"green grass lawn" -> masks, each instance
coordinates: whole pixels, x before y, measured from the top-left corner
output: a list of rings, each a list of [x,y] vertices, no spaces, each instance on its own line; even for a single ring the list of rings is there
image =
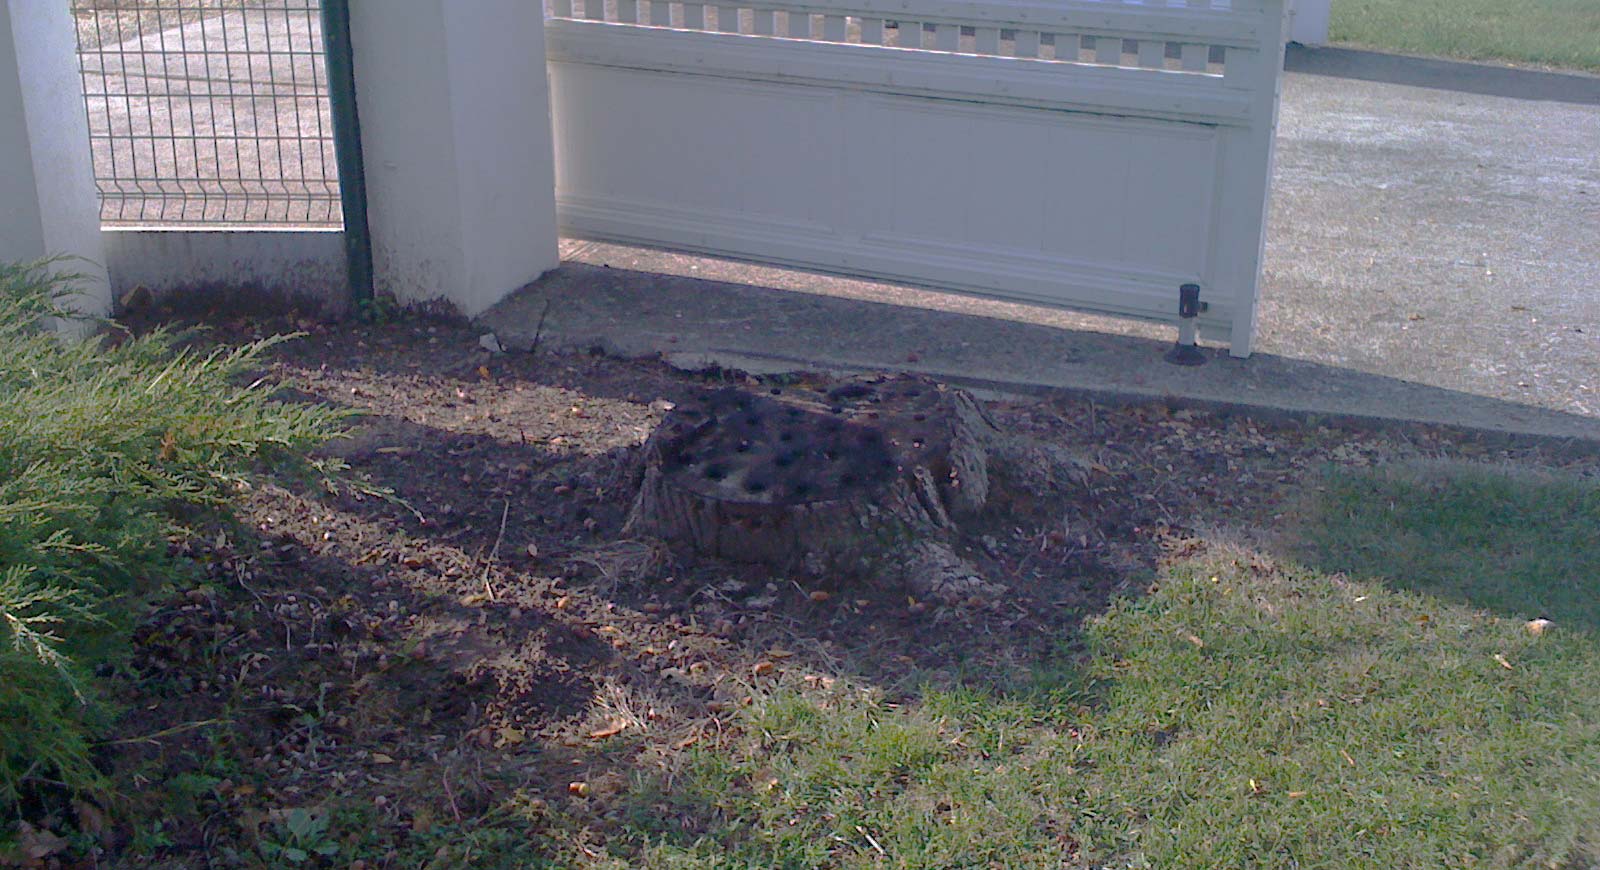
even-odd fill
[[[1595,0],[1332,0],[1331,40],[1386,51],[1482,60],[1498,60],[1600,71],[1600,3]]]
[[[1591,590],[1600,582],[1600,496],[1589,484],[1433,469],[1335,477],[1307,513],[1297,563],[1234,546],[1207,544],[1170,564],[1149,596],[1116,605],[1089,628],[1090,660],[1042,668],[1031,685],[927,693],[916,705],[891,706],[870,690],[838,684],[826,692],[796,688],[756,698],[732,743],[689,754],[669,775],[638,782],[631,796],[632,834],[608,844],[619,866],[752,868],[875,867],[1432,868],[1465,867],[1589,868],[1600,862],[1600,649]],[[1537,636],[1525,622],[1540,614],[1555,625]]]

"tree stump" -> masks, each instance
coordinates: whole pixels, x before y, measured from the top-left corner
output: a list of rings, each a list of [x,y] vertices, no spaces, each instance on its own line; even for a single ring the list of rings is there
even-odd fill
[[[626,525],[630,534],[656,536],[711,556],[866,582],[899,581],[917,596],[957,603],[984,596],[993,589],[952,545],[959,521],[984,509],[990,490],[989,453],[998,433],[971,395],[919,376],[871,374],[842,381],[828,389],[772,388],[762,391],[728,388],[674,408],[644,447],[642,484]]]

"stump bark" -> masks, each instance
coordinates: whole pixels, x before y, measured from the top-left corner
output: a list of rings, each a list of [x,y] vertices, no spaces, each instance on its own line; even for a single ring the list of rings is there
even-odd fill
[[[725,389],[674,408],[644,447],[642,484],[626,525],[630,534],[657,536],[711,556],[870,582],[901,581],[917,596],[955,602],[984,596],[993,589],[952,546],[959,522],[981,511],[990,497],[990,450],[1000,434],[968,393],[913,375],[872,375],[848,379],[824,388]]]

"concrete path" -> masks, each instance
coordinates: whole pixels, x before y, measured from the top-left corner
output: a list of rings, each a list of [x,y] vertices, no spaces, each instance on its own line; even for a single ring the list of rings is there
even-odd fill
[[[1117,394],[1162,395],[1308,411],[1450,423],[1483,428],[1600,440],[1600,78],[1544,74],[1329,49],[1295,50],[1285,85],[1257,355],[1240,362],[1217,350],[1207,366],[1186,370],[1161,363],[1172,329],[661,251],[569,241],[563,268],[489,312],[483,321],[511,345],[528,345],[542,316],[542,342],[604,345],[620,351],[755,369],[815,367],[910,369],[1010,387],[1060,387]]]

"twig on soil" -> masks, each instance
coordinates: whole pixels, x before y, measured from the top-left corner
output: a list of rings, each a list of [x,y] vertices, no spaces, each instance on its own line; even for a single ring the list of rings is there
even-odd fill
[[[857,825],[856,830],[862,834],[874,849],[881,855],[887,857],[887,853],[883,846],[876,840],[870,832],[866,830],[863,826]]]
[[[621,540],[587,550],[568,559],[569,564],[585,566],[594,570],[612,592],[620,585],[638,583],[655,573],[668,562],[669,552],[661,541],[652,538]],[[711,593],[726,601],[730,600],[711,589]]]
[[[203,727],[214,725],[224,725],[233,723],[228,719],[212,718],[173,726],[148,735],[104,741],[101,745],[123,745],[135,743],[148,743],[159,745],[159,739]]]
[[[452,790],[448,780],[448,771],[442,772],[442,785],[455,820],[458,825],[462,823],[463,819]]]
[[[497,557],[498,551],[503,541],[506,528],[509,510],[509,501],[508,499],[503,502],[502,516],[500,522],[497,537],[492,546],[488,557],[488,561],[493,562]]]
[[[497,555],[505,534],[509,510],[509,502],[507,498],[503,504],[502,516],[500,521],[498,533],[485,562],[483,577],[483,581],[486,593],[491,602],[496,601],[496,595],[491,582],[490,577]]]
[[[552,303],[552,299],[547,298],[540,315],[531,344],[529,351],[530,356],[537,354],[542,335],[542,331],[545,321],[547,315]]]

